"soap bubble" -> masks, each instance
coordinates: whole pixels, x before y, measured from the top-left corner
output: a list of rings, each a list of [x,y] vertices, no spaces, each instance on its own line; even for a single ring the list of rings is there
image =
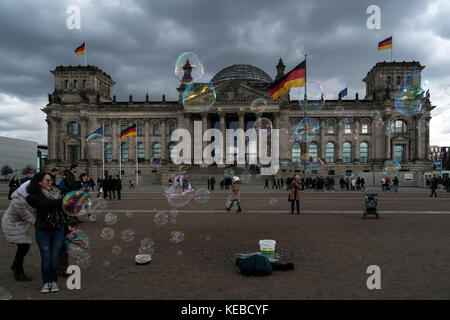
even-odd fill
[[[232,194],[228,196],[225,201],[225,207],[229,209],[230,212],[237,212],[238,208],[237,203],[237,201],[240,201],[239,197],[234,195],[235,194]]]
[[[79,257],[75,258],[75,264],[81,267],[81,268],[85,268],[89,267],[92,263],[92,259],[90,254],[88,252],[84,251],[83,252]]]
[[[117,215],[113,213],[107,213],[105,216],[105,223],[109,225],[113,225],[117,223]]]
[[[90,134],[86,139],[87,145],[91,150],[95,151],[99,151],[103,152],[103,150],[107,150],[112,147],[112,145],[110,139],[103,136],[104,135],[98,134]]]
[[[279,162],[281,167],[285,167],[289,166],[289,159],[280,159],[280,160]]]
[[[277,205],[278,201],[279,200],[275,198],[271,198],[270,201],[270,205],[274,206]]]
[[[391,179],[398,175],[401,168],[401,167],[400,163],[394,160],[388,160],[384,162],[383,169],[383,173]]]
[[[122,232],[122,237],[121,235],[122,240],[126,241],[127,242],[134,240],[135,236],[135,231],[131,229],[127,229]]]
[[[0,287],[0,300],[10,300],[12,299],[12,295],[11,292],[6,289],[2,287]]]
[[[195,191],[191,184],[189,182],[187,176],[182,175],[178,175],[174,177],[172,183],[168,187],[164,189],[164,193],[166,198],[171,206],[176,207],[181,207],[189,203],[192,199],[194,197]]]
[[[21,231],[23,231],[27,229],[27,224],[25,222],[21,221],[16,223],[16,227]]]
[[[87,250],[85,250],[81,247],[72,243],[68,243],[66,246],[66,251],[69,256],[75,259],[82,257],[83,253]]]
[[[240,180],[243,184],[247,184],[250,183],[252,177],[249,171],[243,171],[240,176]]]
[[[381,117],[380,116],[376,116],[378,117],[375,117],[373,121],[374,121],[376,127],[380,128],[385,126],[385,125]]]
[[[232,178],[235,174],[235,170],[232,168],[226,168],[224,171],[224,176],[227,177]]]
[[[123,249],[119,246],[113,246],[112,253],[116,255],[120,254],[122,250]]]
[[[150,163],[151,166],[155,167],[159,167],[161,164],[161,159],[159,158],[151,158]]]
[[[334,114],[337,115],[343,115],[345,111],[344,107],[342,106],[336,106],[334,110]]]
[[[111,262],[109,260],[105,260],[103,263],[103,266],[106,267],[110,267],[111,266]]]
[[[89,215],[88,216],[88,220],[93,222],[96,221],[96,214],[97,213],[93,212]]]
[[[315,81],[308,81],[307,85],[308,93],[307,100],[304,100],[304,94],[299,101],[301,109],[308,114],[316,113],[325,103],[325,96],[324,91],[319,82]]]
[[[350,129],[352,128],[353,120],[353,119],[348,117],[346,118],[340,119],[339,121],[339,125],[345,132],[345,126],[348,125],[346,126],[350,125]]]
[[[146,238],[140,241],[139,254],[149,254],[153,255],[154,254],[154,250],[155,242],[150,238]]]
[[[353,144],[357,143],[358,139],[358,136],[356,134],[352,133],[343,133],[342,140],[344,142],[350,142],[353,146]]]
[[[374,119],[377,117],[381,117],[381,114],[379,110],[373,110],[370,112],[370,116],[373,120]]]
[[[213,83],[193,83],[186,86],[182,96],[182,102],[184,107],[186,111],[191,112],[202,112],[206,111],[215,103],[216,99],[216,92]]]
[[[115,234],[113,229],[108,227],[106,228],[104,228],[101,233],[101,238],[105,240],[111,240],[113,239]]]
[[[261,112],[267,109],[268,105],[268,103],[266,99],[264,98],[258,98],[254,100],[253,101],[250,106],[250,111],[255,112]]]
[[[175,74],[178,79],[181,83],[188,84],[194,82],[198,82],[204,75],[204,69],[203,65],[196,54],[192,52],[185,52],[179,56],[176,60],[175,65]],[[184,66],[187,64],[191,68],[192,68],[190,73],[185,73]]]
[[[293,136],[295,140],[299,140],[302,142],[311,142],[318,133],[319,131],[320,126],[319,126],[318,122],[311,118],[306,117],[308,118],[305,118],[301,119],[299,123],[293,126],[292,131]]]
[[[169,241],[172,243],[178,243],[184,240],[184,233],[180,231],[173,231],[170,233],[170,237]]]
[[[395,99],[395,107],[397,111],[405,115],[410,116],[416,115],[421,110],[424,98],[425,91],[421,87],[420,79],[421,77],[421,70],[416,70],[411,73],[405,77],[400,86]]]
[[[125,217],[132,218],[133,216],[133,212],[129,211],[127,211],[125,215],[127,216]]]
[[[159,212],[154,215],[154,220],[155,224],[159,225],[163,225],[167,223],[168,221],[168,215],[162,211]]]
[[[273,126],[271,120],[267,118],[262,118],[254,122],[253,128],[255,129],[257,135],[259,135],[259,131],[263,129],[266,129],[266,132],[267,136],[270,136],[271,132]]]
[[[172,218],[176,218],[179,214],[178,210],[174,208],[172,210],[171,208],[170,215]]]
[[[90,212],[92,204],[89,193],[77,190],[69,192],[63,199],[62,207],[65,213],[70,216],[79,217]]]
[[[66,245],[72,244],[79,247],[84,250],[85,250],[89,249],[90,245],[90,241],[88,236],[84,231],[77,229],[76,229],[67,234],[66,239],[65,241]]]
[[[198,189],[195,193],[195,198],[194,196],[195,201],[201,204],[205,204],[209,199],[209,191],[205,189],[201,188],[202,189]]]
[[[103,210],[107,208],[107,202],[104,198],[98,197],[97,197],[95,193],[91,192],[90,194],[91,202],[91,212],[95,211],[96,210]]]

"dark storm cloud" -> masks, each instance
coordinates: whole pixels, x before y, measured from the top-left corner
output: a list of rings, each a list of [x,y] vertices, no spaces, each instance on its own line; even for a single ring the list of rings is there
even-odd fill
[[[98,66],[115,80],[114,92],[119,100],[127,100],[129,93],[133,94],[134,100],[143,100],[148,90],[151,100],[159,100],[164,92],[169,100],[178,99],[176,88],[179,84],[174,74],[174,63],[178,55],[186,51],[195,51],[204,64],[208,79],[222,69],[232,64],[245,63],[255,65],[275,77],[277,60],[282,57],[286,65],[286,72],[303,60],[304,53],[308,53],[308,78],[320,81],[325,89],[327,98],[334,99],[346,84],[349,88],[349,98],[353,98],[356,91],[364,98],[365,88],[362,79],[376,62],[391,59],[389,50],[378,52],[376,43],[394,34],[394,60],[419,60],[426,68],[427,76],[442,81],[447,75],[445,70],[450,70],[450,60],[437,50],[433,51],[430,35],[440,36],[441,48],[446,48],[450,37],[446,22],[449,11],[442,10],[443,1],[356,1],[352,0],[304,1],[293,0],[287,1],[248,0],[240,1],[181,1],[90,1],[86,0],[56,1],[17,1],[7,0],[0,3],[0,31],[2,42],[0,49],[0,93],[23,98],[43,98],[53,90],[53,79],[49,71],[60,65],[83,65],[83,57],[74,55],[73,50],[87,39],[87,63]],[[66,29],[66,9],[71,4],[79,5],[81,12],[81,30]],[[381,30],[370,30],[366,27],[367,7],[375,3],[381,7]],[[432,2],[438,8],[433,12]]]

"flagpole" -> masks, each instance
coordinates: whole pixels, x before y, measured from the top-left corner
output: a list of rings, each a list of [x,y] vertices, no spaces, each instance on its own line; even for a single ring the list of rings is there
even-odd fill
[[[120,146],[119,159],[119,176],[121,180],[121,170],[122,172],[121,167],[121,154],[122,138],[119,142]]]
[[[87,58],[87,41],[85,41],[85,52],[84,57],[85,55],[84,59],[84,63],[86,67],[87,65],[87,60],[86,62]]]
[[[393,33],[391,36],[391,62],[393,62]]]
[[[135,143],[136,159],[135,157],[136,161],[136,184],[137,188],[139,186],[138,169],[138,149],[137,132],[137,123],[135,124],[136,126],[136,134]]]
[[[104,178],[105,166],[105,145],[104,124],[102,121],[102,127],[103,143],[103,148],[102,165],[102,177],[104,181],[105,176]]]
[[[308,131],[307,112],[307,103],[308,105],[307,96],[307,56],[305,53],[305,92],[304,96],[305,104],[304,112],[305,128],[305,155],[307,155],[308,151]],[[305,183],[306,185],[307,173],[307,162],[305,161],[304,171]],[[300,162],[301,164],[301,160],[300,158]]]

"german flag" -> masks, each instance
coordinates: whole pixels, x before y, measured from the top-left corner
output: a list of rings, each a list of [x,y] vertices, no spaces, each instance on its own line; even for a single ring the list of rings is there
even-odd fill
[[[131,126],[127,128],[126,128],[122,131],[120,136],[122,140],[128,136],[135,136],[137,135],[136,124],[135,124]]]
[[[388,38],[380,42],[379,41],[378,47],[378,51],[392,48],[392,36]]]
[[[76,48],[74,52],[78,55],[82,55],[85,54],[85,42],[83,42],[83,44],[77,48]]]
[[[288,92],[291,88],[296,87],[304,87],[306,80],[306,60],[305,60],[288,73],[276,81],[269,87],[269,91],[274,101],[282,94]]]

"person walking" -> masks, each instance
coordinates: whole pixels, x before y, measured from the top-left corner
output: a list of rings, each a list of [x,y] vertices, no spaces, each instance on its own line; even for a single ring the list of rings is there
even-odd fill
[[[122,185],[121,180],[119,175],[117,175],[115,180],[115,184],[117,192],[117,199],[120,200],[121,200],[121,195]]]
[[[394,193],[397,193],[398,192],[399,180],[396,175],[393,180],[393,187]]]
[[[266,188],[270,189],[269,185],[269,181],[267,177],[265,179],[265,184],[264,188]]]
[[[365,185],[365,179],[363,178],[361,178],[361,189],[365,191],[366,190]]]
[[[431,191],[430,197],[432,197],[433,193],[434,194],[436,198],[437,196],[436,190],[438,187],[438,183],[436,179],[437,178],[433,178],[431,181],[430,185]]]
[[[115,183],[112,177],[112,175],[109,175],[107,180],[108,192],[108,196],[110,200],[116,200],[116,188]]]
[[[28,196],[26,198],[27,203],[32,207],[36,209],[35,232],[36,240],[40,250],[41,260],[41,269],[43,285],[40,293],[59,292],[58,281],[58,274],[61,248],[65,238],[64,231],[64,227],[67,223],[62,207],[62,197],[59,188],[52,187],[50,174],[44,173],[37,173],[32,179],[27,189]]]
[[[133,189],[134,190],[135,189],[134,180],[131,179],[129,182],[130,184],[129,185],[129,189]]]
[[[297,210],[297,214],[300,214],[299,205],[300,195],[300,191],[302,187],[301,185],[300,178],[298,175],[296,175],[290,186],[290,192],[287,200],[291,202],[291,214],[294,214],[294,204],[296,203]]]
[[[14,261],[11,267],[16,281],[21,281],[28,282],[33,280],[25,274],[23,266],[24,259],[28,252],[32,243],[32,240],[29,234],[30,226],[35,223],[35,217],[33,213],[33,208],[27,203],[26,198],[29,194],[25,191],[31,181],[27,181],[12,193],[11,201],[2,218],[2,226],[3,232],[6,238],[7,242],[17,245],[17,248]]]
[[[285,179],[281,178],[280,179],[281,184],[280,189],[283,189],[284,184],[284,180]]]
[[[230,204],[228,205],[230,206],[225,208],[227,209],[225,210],[230,211],[236,201],[238,209],[237,212],[242,212],[240,204],[240,190],[239,192],[240,186],[240,179],[236,176],[234,176],[232,180],[233,181],[232,188],[232,194],[233,196]]]
[[[12,200],[12,197],[11,197],[13,193],[14,192],[19,188],[20,184],[20,183],[17,176],[13,176],[10,182],[9,183],[9,189],[8,200]]]
[[[210,180],[211,187],[211,191],[213,191],[214,190],[215,180],[213,176],[211,176],[211,182]]]
[[[211,182],[210,180],[210,176],[208,176],[207,181],[208,186],[208,190],[210,190],[210,186]]]

